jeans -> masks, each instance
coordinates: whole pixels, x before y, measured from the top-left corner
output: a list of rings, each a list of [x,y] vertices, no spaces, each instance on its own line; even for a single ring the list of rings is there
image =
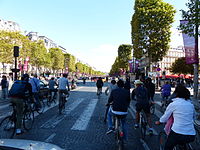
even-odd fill
[[[173,150],[174,146],[179,145],[177,144],[182,144],[189,143],[195,140],[195,135],[184,135],[176,133],[175,132],[171,130],[171,131],[167,139],[164,150]]]
[[[37,108],[38,107],[41,107],[39,96],[39,92],[34,92],[33,95],[35,99],[36,103]]]
[[[2,91],[2,98],[5,99],[8,97],[8,88],[3,88]]]
[[[124,135],[124,140],[127,140],[127,131],[126,116],[128,115],[123,115],[124,117],[120,119],[121,121],[122,128]],[[108,127],[109,129],[113,128],[113,124],[112,119],[114,114],[112,113],[111,108],[110,106],[107,116],[108,122]]]

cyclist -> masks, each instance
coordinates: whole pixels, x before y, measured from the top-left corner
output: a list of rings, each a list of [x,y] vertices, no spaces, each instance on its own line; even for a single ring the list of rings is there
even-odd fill
[[[174,146],[181,144],[189,143],[195,140],[195,134],[196,134],[193,122],[194,122],[195,115],[195,111],[194,106],[190,100],[190,93],[188,89],[186,87],[182,86],[177,86],[175,90],[176,98],[172,99],[172,103],[171,103],[168,105],[164,114],[160,119],[161,120],[154,122],[158,125],[161,123],[166,123],[171,116],[173,116],[173,123],[165,145],[165,150],[173,150]]]
[[[162,102],[162,108],[164,106],[168,99],[168,98],[171,94],[171,86],[167,80],[165,83],[161,88]]]
[[[139,127],[140,115],[141,110],[143,110],[145,113],[146,114],[149,127],[149,134],[153,134],[151,119],[150,108],[150,102],[149,102],[147,89],[143,86],[143,82],[139,80],[135,80],[135,83],[133,83],[137,86],[136,87],[132,92],[132,99],[134,100],[136,95],[136,105],[135,103],[136,111],[136,119],[135,128],[138,128]]]
[[[148,99],[153,102],[154,100],[155,89],[155,85],[156,84],[152,83],[152,79],[151,78],[147,78],[145,84],[143,85],[147,88],[148,94]]]
[[[114,89],[111,93],[109,98],[108,101],[109,104],[112,104],[112,107],[110,107],[109,115],[119,115],[121,116],[122,130],[123,128],[124,138],[125,142],[127,139],[127,132],[126,117],[128,113],[128,109],[130,102],[130,95],[128,91],[129,90],[124,89],[124,82],[121,80],[120,79],[117,83],[118,88]],[[111,120],[108,120],[108,129],[107,134],[108,134],[113,131],[113,127],[112,118],[109,117],[107,118]]]
[[[49,93],[51,96],[52,92],[54,92],[53,99],[55,99],[56,98],[57,90],[55,87],[55,86],[59,86],[58,85],[55,80],[53,76],[49,81]]]
[[[103,94],[102,93],[102,88],[104,84],[101,77],[99,77],[96,83],[97,89],[97,95]]]
[[[24,101],[26,97],[31,96],[32,96],[32,87],[30,83],[29,82],[29,76],[28,74],[24,74],[21,78],[21,81],[17,80],[16,82],[15,80],[16,84],[14,83],[12,87],[11,88],[9,93],[11,98],[11,102],[15,104],[16,106],[16,115],[17,119],[16,124],[16,135],[18,135],[22,133],[23,132],[21,128],[22,124],[23,115],[24,105]],[[11,95],[11,91],[12,92],[15,91],[15,95]],[[21,92],[23,89],[24,91],[24,92],[22,95]],[[25,86],[21,86],[21,85],[21,84],[25,84]],[[15,84],[16,85],[18,86],[16,88]],[[18,87],[20,86],[22,87],[23,88]],[[21,94],[18,94],[19,93]]]
[[[40,81],[37,77],[37,74],[34,74],[34,77],[29,80],[31,81],[29,81],[32,86],[32,92],[36,102],[36,105],[37,109],[40,109],[41,106],[39,96],[40,85]]]
[[[108,84],[110,85],[106,88],[105,93],[107,96],[108,94],[108,100],[110,96],[110,95],[113,90],[117,88],[116,83],[116,82],[117,81],[113,80],[112,79],[111,84]],[[108,104],[106,104],[107,107],[105,115],[104,122],[106,122],[107,117],[111,117],[112,116],[108,115],[108,111],[110,107],[110,105]],[[109,120],[109,119],[108,118],[108,120]]]
[[[68,76],[68,74],[63,74],[63,77],[59,78],[58,83],[59,98],[59,102],[60,102],[62,93],[66,94],[64,95],[69,95],[69,92],[67,91],[70,91],[69,83],[67,78]],[[69,89],[66,88],[67,86],[68,88]]]

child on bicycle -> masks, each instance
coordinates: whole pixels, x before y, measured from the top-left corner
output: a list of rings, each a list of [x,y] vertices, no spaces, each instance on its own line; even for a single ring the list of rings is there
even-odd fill
[[[176,145],[188,143],[192,142],[195,138],[195,134],[196,134],[193,122],[194,122],[195,112],[194,105],[191,103],[190,98],[190,93],[188,89],[184,86],[180,86],[182,85],[178,86],[175,88],[176,98],[172,99],[172,103],[169,104],[164,114],[160,119],[160,120],[155,122],[155,124],[160,125],[158,124],[165,123],[166,123],[171,116],[173,116],[173,123],[166,142],[164,150],[172,150]]]

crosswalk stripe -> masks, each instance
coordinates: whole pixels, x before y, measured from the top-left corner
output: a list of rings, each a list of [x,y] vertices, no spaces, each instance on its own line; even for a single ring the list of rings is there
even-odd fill
[[[54,127],[62,121],[62,120],[66,118],[68,114],[76,108],[84,99],[85,98],[80,98],[80,99],[75,101],[71,104],[67,106],[66,110],[64,111],[64,115],[58,116],[56,115],[54,116],[46,122],[39,127],[42,128],[56,128]]]
[[[86,129],[89,122],[93,113],[95,108],[98,101],[98,99],[92,99],[90,103],[89,103],[87,107],[81,115],[77,120],[73,126],[72,126],[71,130],[84,130]]]

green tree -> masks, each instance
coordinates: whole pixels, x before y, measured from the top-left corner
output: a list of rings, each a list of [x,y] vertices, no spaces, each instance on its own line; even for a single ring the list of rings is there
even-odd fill
[[[135,56],[138,60],[139,59],[144,55],[142,54],[147,54],[149,59],[150,59],[150,63],[160,61],[166,54],[169,48],[170,37],[171,35],[170,29],[174,20],[175,10],[172,5],[171,5],[167,3],[163,2],[163,0],[136,0],[134,9],[135,11],[133,15],[131,23],[132,27],[132,40],[134,52],[134,58]]]
[[[189,74],[193,74],[194,69],[192,64],[186,64],[186,60],[185,57],[180,57],[182,58],[179,58],[174,62],[170,68],[170,71],[174,73],[175,74],[186,74],[184,75]]]
[[[50,48],[49,50],[51,58],[52,65],[52,69],[55,70],[64,69],[64,55],[61,49],[57,48]]]
[[[131,53],[132,55],[132,46],[127,44],[127,45],[125,44],[123,44],[119,46],[118,51],[118,59],[119,67],[124,69],[127,70],[128,70],[129,65],[128,62],[131,58],[132,57]]]
[[[65,68],[68,67],[68,71],[71,72],[75,72],[76,71],[75,64],[76,59],[75,56],[72,55],[68,53],[64,54],[64,56],[65,64],[64,62],[65,66]]]
[[[109,74],[111,75],[114,74],[119,74],[120,67],[119,66],[119,60],[117,56],[115,60],[115,61],[112,66]]]
[[[13,50],[14,46],[19,46],[20,48],[20,57],[24,57],[23,58],[29,55],[30,55],[29,42],[28,38],[18,32],[11,32],[0,30],[0,62],[5,63],[13,63],[13,58],[14,58],[13,54]]]
[[[47,49],[45,48],[44,43],[43,41],[39,41],[35,42],[32,42],[31,44],[31,48],[30,48],[31,50],[30,63],[38,68],[42,66],[44,66],[44,65],[46,61],[45,61],[47,53]]]
[[[189,34],[190,36],[194,36],[195,38],[195,54],[197,59],[199,59],[198,52],[198,36],[200,35],[199,31],[200,19],[200,1],[198,0],[189,0],[189,2],[185,5],[189,8],[188,9],[187,11],[182,10],[181,9],[182,13],[183,20],[185,20],[189,22],[185,24],[181,24],[179,27],[179,29],[181,29],[183,33]],[[199,67],[199,63],[195,63],[194,66],[194,98],[196,99],[198,95],[198,85]]]

